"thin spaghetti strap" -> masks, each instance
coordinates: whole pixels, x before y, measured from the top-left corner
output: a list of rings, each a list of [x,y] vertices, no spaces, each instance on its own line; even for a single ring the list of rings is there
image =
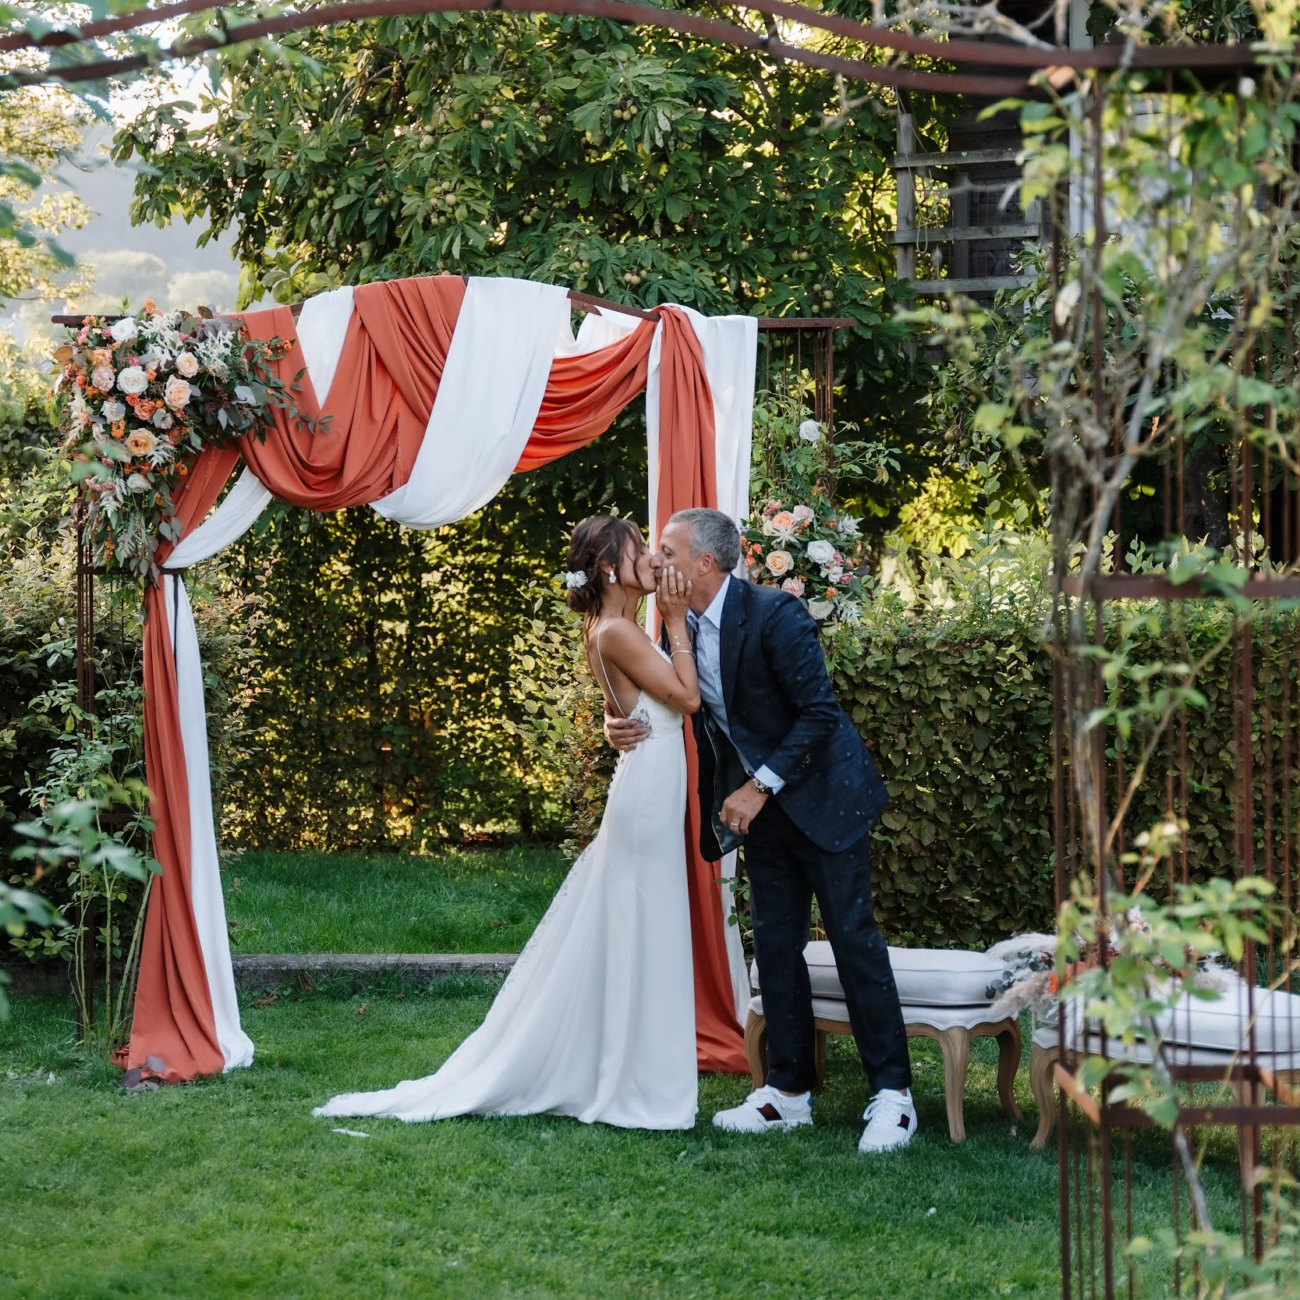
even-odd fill
[[[603,625],[597,627],[594,640],[601,671],[607,693],[622,717],[627,718],[627,714],[623,709],[611,684],[603,660],[600,647],[600,639],[603,632]]]

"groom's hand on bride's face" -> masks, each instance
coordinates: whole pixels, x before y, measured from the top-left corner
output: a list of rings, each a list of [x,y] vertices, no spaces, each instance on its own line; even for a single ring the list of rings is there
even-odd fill
[[[634,749],[648,734],[646,729],[641,723],[629,718],[619,718],[605,715],[604,734],[608,743],[617,750],[626,751]]]

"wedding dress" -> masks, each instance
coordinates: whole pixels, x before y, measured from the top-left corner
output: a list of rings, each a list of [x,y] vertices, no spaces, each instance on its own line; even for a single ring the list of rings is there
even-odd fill
[[[318,1117],[387,1116],[413,1123],[462,1115],[558,1114],[622,1127],[665,1130],[693,1128],[698,1107],[692,955],[684,841],[686,778],[681,716],[642,692],[631,715],[649,726],[650,737],[618,759],[599,832],[572,869],[508,977],[484,1021],[435,1074],[379,1092],[340,1094],[312,1113]]]

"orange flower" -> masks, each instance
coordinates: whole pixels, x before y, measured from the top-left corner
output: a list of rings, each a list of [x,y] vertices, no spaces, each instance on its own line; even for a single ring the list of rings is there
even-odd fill
[[[1057,974],[1053,972],[1049,975],[1048,986],[1048,990],[1050,994],[1055,995],[1059,990],[1059,983]]]
[[[125,421],[115,421],[111,426],[112,436],[117,439],[123,438],[125,431]]]
[[[146,299],[142,309],[143,314],[148,315],[153,315],[157,313],[157,304],[151,299]]]

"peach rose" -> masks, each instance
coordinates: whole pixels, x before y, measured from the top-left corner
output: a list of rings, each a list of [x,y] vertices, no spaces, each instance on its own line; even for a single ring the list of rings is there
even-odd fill
[[[780,585],[782,590],[797,597],[802,597],[805,591],[805,587],[803,581],[795,576],[787,579]]]
[[[793,559],[789,552],[782,550],[769,551],[766,561],[767,569],[775,576],[779,577],[789,571],[793,564]]]
[[[105,365],[95,366],[91,377],[91,381],[94,387],[103,392],[108,392],[113,389],[116,377],[111,367]]]
[[[135,429],[125,440],[125,445],[134,457],[142,457],[150,455],[157,448],[158,440],[155,435],[144,429]]]
[[[167,405],[174,410],[179,410],[188,404],[191,394],[191,386],[185,379],[174,376],[167,380],[164,394],[164,398]]]
[[[781,511],[774,515],[771,521],[772,526],[776,531],[786,532],[791,530],[795,524],[795,517],[793,513],[789,511]]]
[[[198,360],[193,354],[186,352],[178,355],[175,360],[175,369],[179,374],[187,379],[193,378],[197,374],[199,367]]]

